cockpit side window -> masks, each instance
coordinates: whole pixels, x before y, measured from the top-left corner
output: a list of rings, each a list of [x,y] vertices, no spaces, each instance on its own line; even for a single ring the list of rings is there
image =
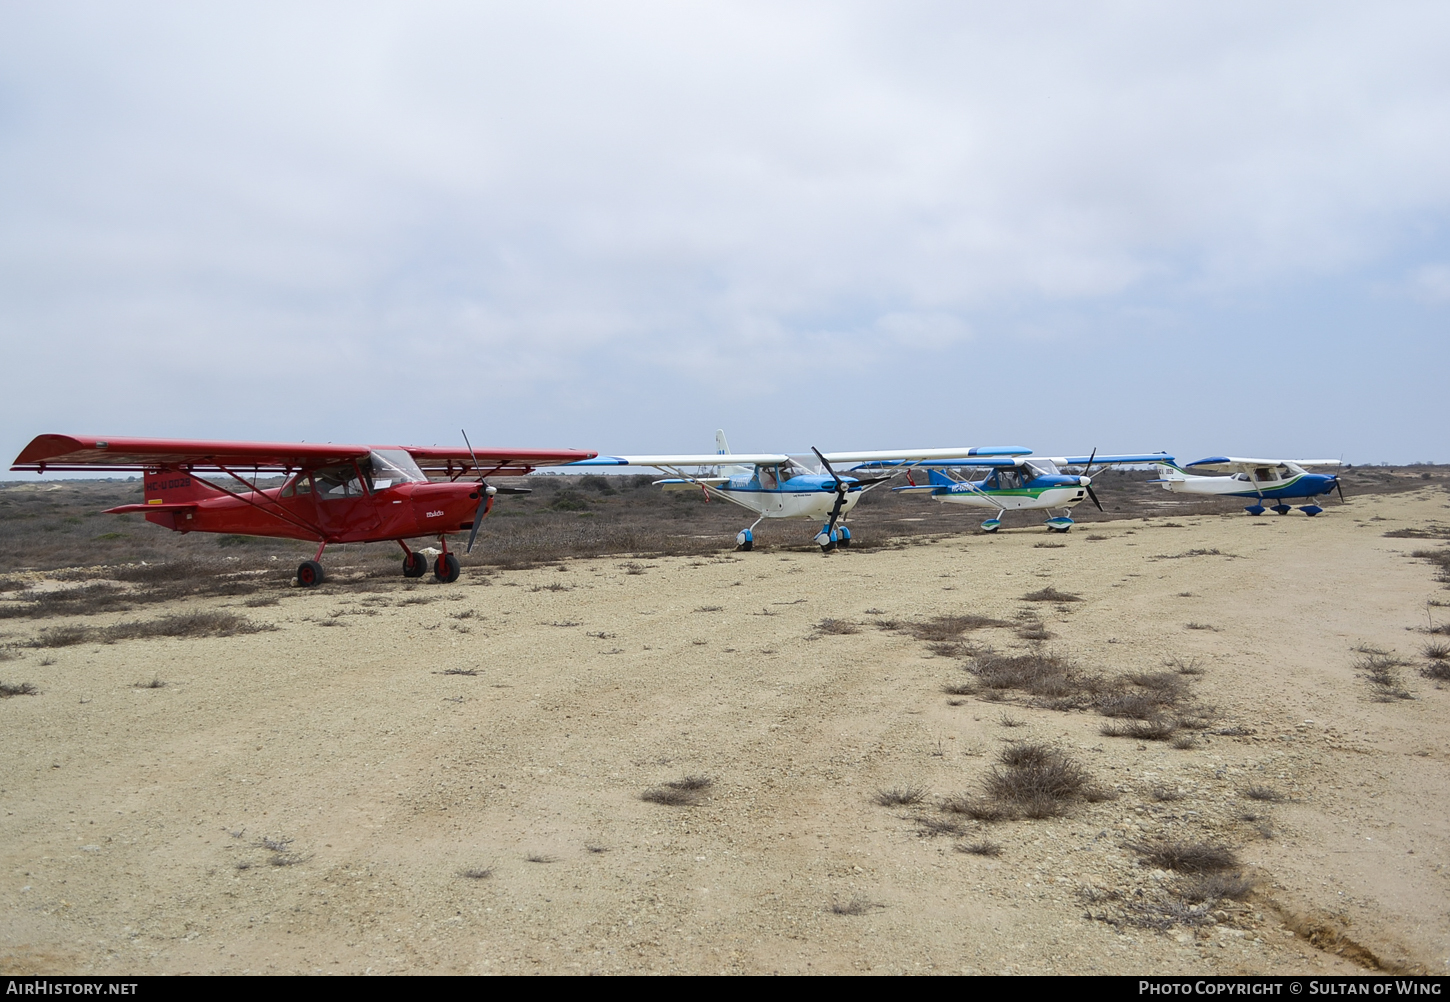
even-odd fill
[[[285,485],[279,496],[283,498],[288,498],[297,495],[310,495],[312,491],[312,485],[308,471],[304,471],[299,473]]]
[[[356,464],[350,462],[329,467],[324,467],[314,471],[313,478],[319,497],[325,500],[337,500],[364,496],[366,492]]]
[[[761,466],[757,468],[760,487],[765,490],[775,490],[778,486],[778,468],[773,466]]]
[[[1256,468],[1254,472],[1254,479],[1261,482],[1267,482],[1276,479],[1271,468]]]

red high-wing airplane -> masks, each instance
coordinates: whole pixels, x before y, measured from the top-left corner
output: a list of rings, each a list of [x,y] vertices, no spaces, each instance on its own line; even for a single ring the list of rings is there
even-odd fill
[[[447,551],[447,534],[469,531],[468,553],[497,493],[529,493],[520,488],[496,488],[485,483],[488,476],[520,476],[538,468],[596,457],[596,452],[577,450],[538,450],[223,442],[40,435],[16,459],[11,471],[135,471],[143,473],[145,503],[110,508],[106,513],[144,513],[147,521],[181,532],[197,531],[291,538],[319,542],[316,556],[298,566],[297,581],[304,587],[323,581],[322,552],[331,543],[396,541],[404,550],[404,576],[421,577],[428,567],[425,556],[407,548],[406,539],[437,536],[442,550],[432,569],[442,583],[457,580],[460,569],[457,557]],[[258,491],[254,479],[261,473],[285,475],[285,485]],[[203,478],[199,473],[221,474],[221,484]],[[428,473],[447,478],[444,482],[429,481]]]

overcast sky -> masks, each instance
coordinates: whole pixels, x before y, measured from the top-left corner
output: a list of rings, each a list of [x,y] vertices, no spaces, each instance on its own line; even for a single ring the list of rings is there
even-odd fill
[[[1186,460],[1217,454],[1450,462],[1445,384],[1450,370],[1450,4],[1216,3],[810,3],[0,4],[0,449],[8,460],[39,432],[420,444],[458,441],[626,452],[712,451],[717,426],[740,452],[1021,444],[1045,452],[1169,450]]]

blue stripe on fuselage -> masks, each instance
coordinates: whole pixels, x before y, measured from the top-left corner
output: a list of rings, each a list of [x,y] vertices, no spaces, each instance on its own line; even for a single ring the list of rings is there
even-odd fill
[[[754,477],[748,478],[733,478],[729,484],[718,488],[740,493],[835,493],[836,488],[834,479],[826,475],[802,475],[780,483],[776,488],[762,488]],[[856,488],[857,482],[855,478],[842,476],[841,481],[848,485],[848,490]]]
[[[1282,487],[1260,490],[1237,491],[1225,496],[1274,499],[1311,498],[1321,494],[1333,493],[1337,477],[1317,474],[1304,474],[1297,479]]]

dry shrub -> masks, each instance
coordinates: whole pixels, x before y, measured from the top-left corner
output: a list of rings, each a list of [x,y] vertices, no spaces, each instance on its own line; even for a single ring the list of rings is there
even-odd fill
[[[1020,812],[1012,805],[1005,805],[988,799],[966,795],[956,796],[942,801],[941,807],[944,812],[964,815],[974,820],[989,822],[1018,819]]]
[[[1071,593],[1061,592],[1051,585],[1037,591],[1029,593],[1023,596],[1023,601],[1034,602],[1057,602],[1061,603],[1082,601],[1081,596]]]
[[[669,806],[695,806],[702,802],[706,792],[713,784],[713,780],[709,777],[690,775],[679,780],[668,782],[662,786],[649,789],[640,794],[642,800]]]
[[[1085,676],[1063,656],[1043,650],[1035,650],[1021,655],[1001,655],[993,653],[979,655],[968,668],[985,688],[998,690],[1015,689],[1056,704],[1055,708],[1079,705],[1101,684],[1095,677]]]
[[[884,907],[861,897],[856,897],[845,903],[835,902],[831,905],[830,910],[833,914],[848,916],[858,916],[866,914],[871,908]]]
[[[814,627],[817,632],[824,635],[850,635],[860,633],[859,628],[855,624],[842,620],[829,618],[823,620]]]
[[[926,797],[927,792],[924,788],[911,784],[898,787],[883,788],[877,791],[873,798],[873,802],[880,806],[886,807],[901,806],[911,806],[919,803]]]
[[[979,841],[970,843],[960,843],[954,846],[954,850],[961,853],[977,855],[995,858],[1000,856],[1003,850],[999,844],[988,841]]]
[[[1103,724],[1100,730],[1101,735],[1109,737],[1123,737],[1136,740],[1153,741],[1167,741],[1177,732],[1177,721],[1160,717],[1146,720],[1130,720]]]
[[[166,616],[154,621],[121,623],[98,632],[106,642],[124,639],[140,639],[156,637],[182,637],[229,636],[275,630],[270,624],[258,624],[232,613],[221,611],[200,611]]]
[[[1012,742],[998,754],[998,763],[988,771],[983,784],[985,794],[991,800],[1014,809],[1023,816],[1036,819],[1057,816],[1065,812],[1072,802],[1082,798],[1092,785],[1091,776],[1077,761],[1060,749],[1038,742]]]
[[[1256,801],[1276,803],[1286,801],[1288,797],[1276,789],[1261,785],[1251,785],[1243,791],[1243,796]]]
[[[904,625],[904,629],[917,640],[938,642],[953,641],[960,637],[963,633],[989,627],[1000,627],[1010,625],[1006,622],[990,617],[972,614],[936,616],[922,622]],[[883,621],[883,628],[897,628],[901,625],[894,623],[887,627]]]
[[[31,646],[43,648],[55,648],[78,645],[87,641],[91,637],[92,631],[86,627],[67,626],[44,629],[41,630],[38,638],[32,642]]]
[[[1214,874],[1201,874],[1181,881],[1175,885],[1174,892],[1183,899],[1193,903],[1207,902],[1212,903],[1222,900],[1243,900],[1253,891],[1256,882],[1253,878],[1242,874],[1212,873]]]
[[[37,688],[31,683],[20,683],[16,684],[6,683],[0,683],[0,698],[7,698],[24,695],[34,695],[38,694]]]
[[[1238,866],[1237,856],[1231,848],[1210,843],[1173,840],[1165,840],[1151,843],[1129,843],[1127,847],[1139,855],[1143,861],[1158,868],[1182,873],[1197,874],[1218,873]]]
[[[913,818],[921,834],[931,837],[941,835],[958,836],[964,834],[965,828],[962,822],[952,817],[943,818],[924,815],[920,815]]]
[[[491,866],[486,868],[471,868],[460,871],[459,876],[471,880],[480,880],[492,878],[494,871]]]
[[[1404,688],[1399,669],[1411,663],[1392,654],[1380,653],[1367,653],[1353,665],[1355,670],[1365,674],[1374,692],[1373,698],[1379,702],[1391,702],[1397,700],[1409,700],[1415,697]]]

